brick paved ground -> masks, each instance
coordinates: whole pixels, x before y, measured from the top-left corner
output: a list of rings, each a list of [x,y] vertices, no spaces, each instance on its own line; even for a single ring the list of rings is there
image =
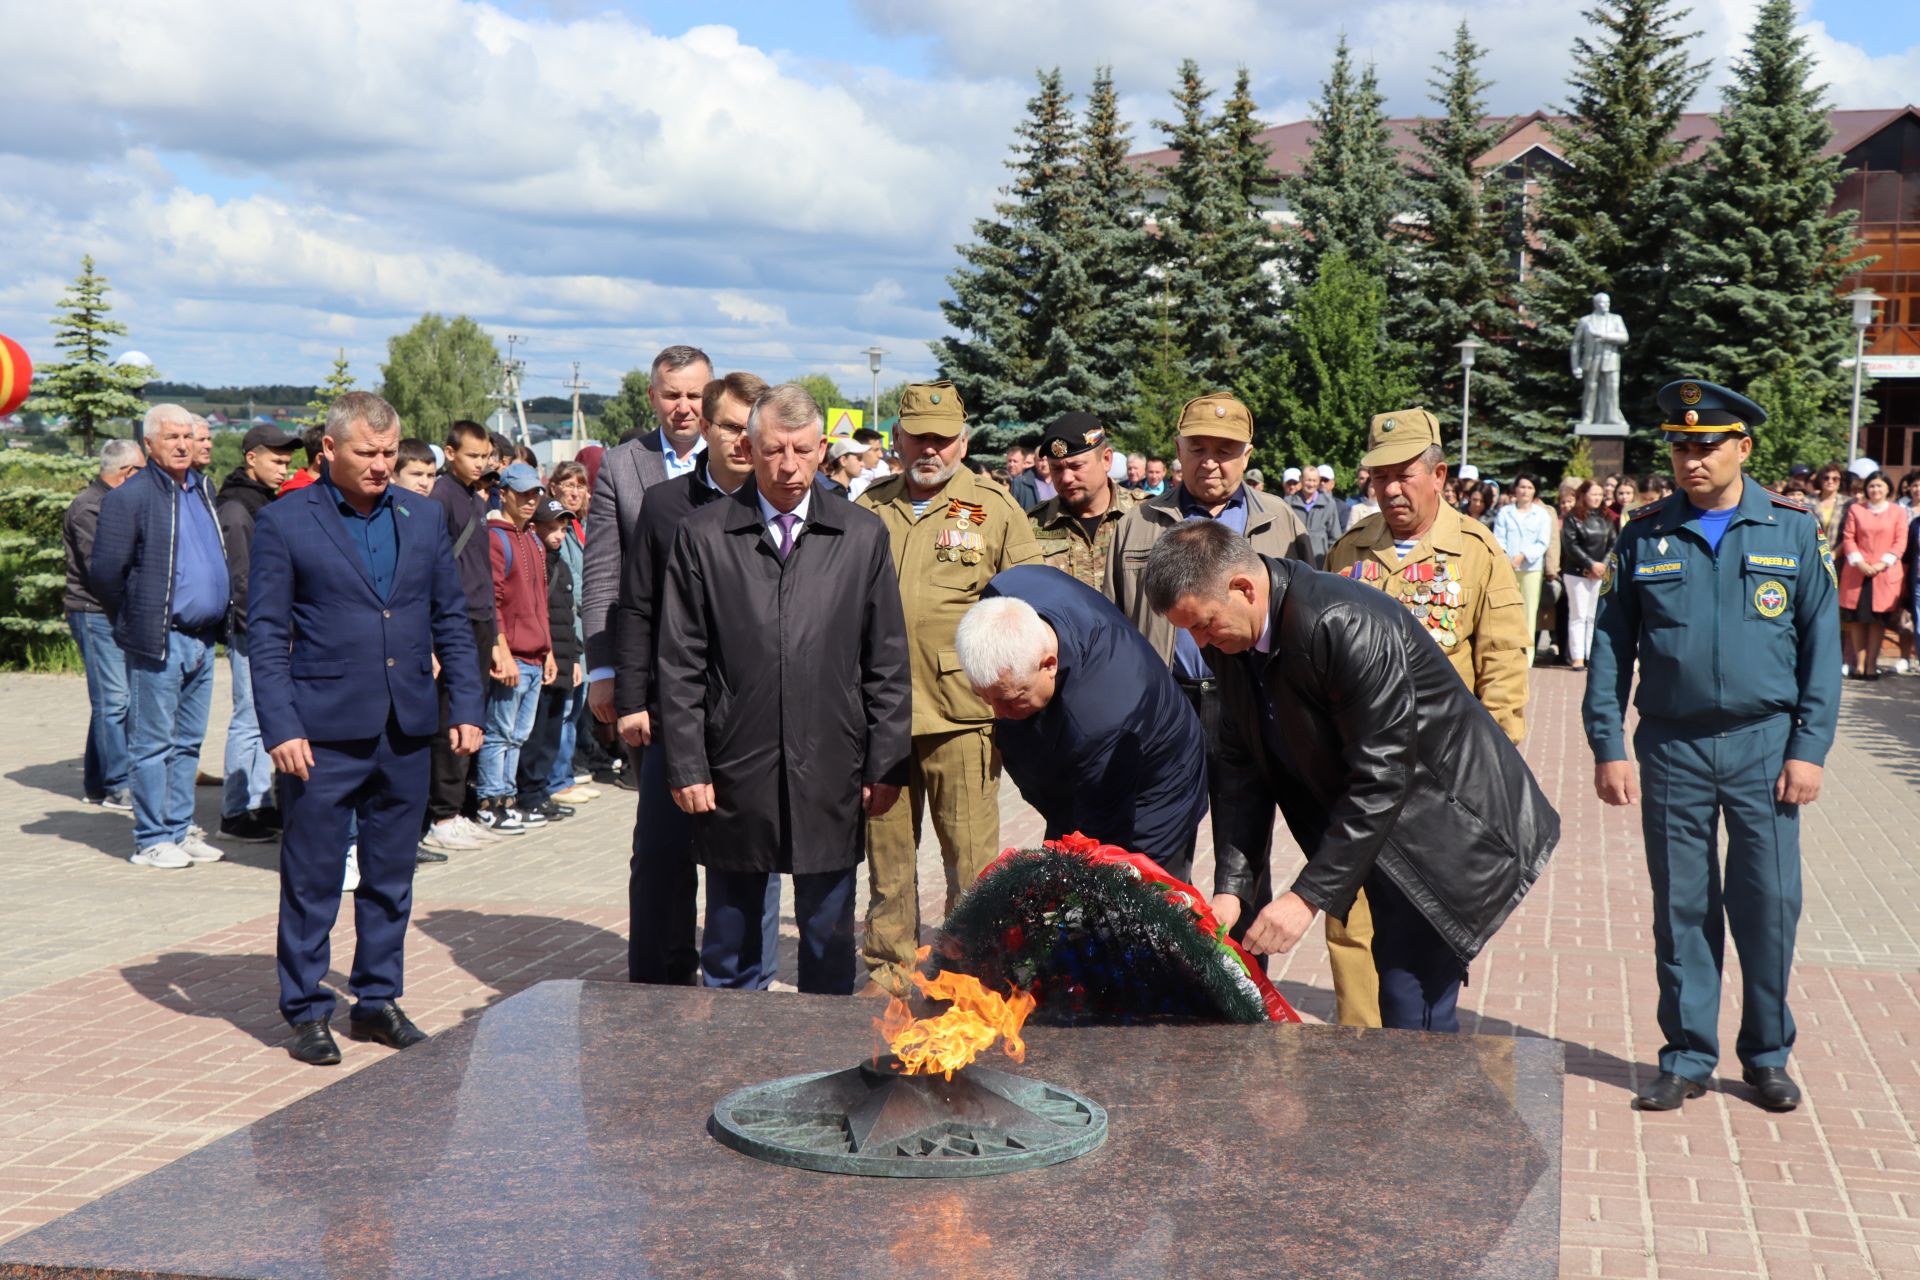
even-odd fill
[[[1625,1277],[1920,1278],[1920,741],[1920,678],[1849,687],[1825,796],[1805,823],[1806,906],[1793,994],[1802,1037],[1793,1063],[1808,1092],[1801,1111],[1776,1119],[1751,1105],[1731,1066],[1708,1095],[1676,1115],[1642,1116],[1627,1105],[1656,1048],[1648,905],[1636,813],[1606,810],[1595,801],[1577,719],[1579,678],[1563,671],[1539,671],[1529,759],[1563,815],[1566,837],[1543,881],[1475,967],[1463,1002],[1469,1031],[1559,1037],[1567,1046],[1562,1274]],[[76,679],[8,676],[0,679],[10,730],[0,761],[0,830],[12,835],[0,860],[0,1240],[44,1222],[387,1054],[346,1040],[340,1069],[301,1068],[286,1058],[273,996],[272,935],[276,888],[271,847],[238,846],[226,863],[166,873],[128,865],[129,821],[77,803],[85,695]],[[548,976],[618,977],[624,969],[624,867],[632,798],[615,792],[566,824],[421,873],[409,957],[407,1009],[430,1032]],[[1274,971],[1285,992],[1310,1017],[1331,1013],[1324,948],[1311,943]],[[1008,789],[1003,842],[1031,842],[1038,822]],[[1722,1038],[1732,1044],[1739,985],[1731,981]],[[200,791],[202,823],[217,824],[216,793]],[[351,952],[350,912],[335,934],[337,958]],[[1198,879],[1211,878],[1204,845]]]

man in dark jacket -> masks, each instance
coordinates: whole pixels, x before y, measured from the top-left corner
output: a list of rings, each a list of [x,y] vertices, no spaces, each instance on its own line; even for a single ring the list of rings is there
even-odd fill
[[[127,790],[129,765],[127,739],[128,691],[125,658],[113,637],[111,622],[90,587],[88,570],[102,502],[107,494],[141,471],[145,459],[138,442],[117,438],[106,442],[101,451],[98,474],[71,502],[63,518],[66,584],[62,606],[85,668],[90,707],[90,718],[83,761],[83,795],[88,802],[127,812],[133,806]]]
[[[1099,592],[1051,566],[1015,566],[994,576],[960,625],[955,642],[959,663],[973,687],[992,709],[1005,770],[1046,822],[1047,839],[1079,833],[1152,857],[1180,880],[1190,876],[1198,824],[1207,811],[1206,741],[1198,717],[1157,653],[1118,609]]]
[[[822,434],[822,412],[803,387],[789,383],[759,397],[748,423],[755,482],[689,516],[672,550],[659,637],[660,730],[674,802],[693,817],[693,859],[708,870],[702,963],[709,986],[742,986],[761,962],[761,911],[770,874],[791,872],[800,938],[798,984],[802,992],[851,994],[855,969],[853,914],[856,873],[864,857],[863,821],[892,806],[904,781],[911,734],[911,681],[904,618],[886,528],[877,516],[814,487]]]
[[[272,500],[286,478],[293,452],[301,440],[272,424],[251,427],[243,439],[243,463],[230,474],[218,493],[216,513],[225,546],[233,608],[227,648],[232,676],[232,704],[224,755],[224,782],[220,834],[242,842],[261,842],[275,839],[279,826],[278,811],[272,800],[273,769],[260,735],[251,695],[250,664],[246,630],[247,584],[254,527],[259,511]]]
[[[543,496],[534,511],[529,527],[545,549],[548,619],[554,677],[536,692],[533,724],[517,762],[517,807],[524,813],[536,813],[550,821],[572,817],[577,810],[554,799],[549,784],[560,746],[560,730],[574,703],[574,693],[582,687],[581,655],[583,650],[573,572],[565,561],[562,550],[573,515],[556,498]]]
[[[1307,931],[1319,911],[1342,918],[1363,884],[1372,909],[1384,1026],[1457,1032],[1456,999],[1467,966],[1538,878],[1559,835],[1559,820],[1516,749],[1404,607],[1361,583],[1263,556],[1216,522],[1191,522],[1157,542],[1143,583],[1151,605],[1215,654],[1224,710],[1213,828],[1217,867],[1213,910],[1231,928],[1253,891],[1248,850],[1265,850],[1268,816],[1276,803],[1309,861],[1289,889],[1261,911],[1244,938],[1255,954],[1286,953]]]
[[[149,466],[103,498],[89,568],[90,581],[128,663],[130,790],[135,810],[133,865],[173,869],[219,860],[224,854],[192,830],[195,775],[210,705],[215,647],[227,636],[230,587],[223,547],[206,478],[193,468],[193,415],[177,404],[162,404],[148,410],[143,429],[150,459]]]
[[[705,385],[701,413],[706,447],[696,470],[653,487],[642,510],[636,545],[626,557],[614,615],[617,725],[620,738],[640,756],[639,799],[629,867],[629,981],[693,986],[699,979],[699,953],[695,943],[698,873],[691,852],[691,819],[671,799],[664,750],[649,750],[659,718],[659,683],[655,658],[669,558],[677,532],[694,511],[741,491],[752,479],[752,455],[746,428],[753,405],[768,388],[763,378],[739,370]],[[780,882],[770,875],[762,913],[762,948],[741,978],[742,985],[764,988],[776,973]]]

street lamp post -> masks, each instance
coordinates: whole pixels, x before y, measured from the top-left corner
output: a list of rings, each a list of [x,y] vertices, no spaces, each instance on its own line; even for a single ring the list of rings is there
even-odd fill
[[[1466,339],[1453,345],[1459,351],[1459,363],[1463,372],[1461,441],[1459,467],[1464,468],[1467,462],[1468,450],[1468,429],[1470,409],[1470,387],[1471,371],[1475,363],[1477,351],[1484,345],[1469,335]]]
[[[878,377],[885,351],[876,345],[867,349],[865,354],[869,357],[872,380],[868,408],[869,420],[867,424],[869,429],[879,430],[878,387]]]
[[[1853,379],[1850,420],[1849,464],[1857,460],[1859,453],[1860,412],[1864,355],[1864,334],[1873,321],[1873,306],[1884,299],[1869,288],[1861,287],[1845,297],[1852,307],[1852,323],[1856,333],[1856,352],[1853,364]]]

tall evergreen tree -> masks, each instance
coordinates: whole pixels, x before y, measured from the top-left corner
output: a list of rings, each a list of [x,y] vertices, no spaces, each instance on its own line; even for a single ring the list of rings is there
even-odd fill
[[[1673,243],[1674,303],[1662,317],[1651,349],[1664,357],[1664,374],[1704,378],[1752,393],[1757,385],[1779,411],[1761,434],[1765,467],[1777,453],[1785,465],[1828,458],[1833,425],[1847,414],[1852,383],[1838,362],[1851,346],[1850,319],[1835,294],[1858,247],[1853,212],[1830,212],[1842,174],[1842,157],[1821,154],[1830,137],[1822,87],[1812,82],[1813,67],[1803,39],[1795,35],[1793,0],[1765,0],[1724,96],[1719,133],[1700,162],[1680,174],[1678,202],[1683,212]]]
[[[325,382],[317,388],[307,405],[308,413],[295,421],[301,426],[323,426],[327,413],[338,397],[355,388],[356,382],[350,371],[349,363],[342,347],[337,353],[332,369]]]
[[[1127,452],[1166,459],[1174,456],[1179,417],[1186,403],[1214,388],[1195,375],[1188,352],[1182,345],[1172,319],[1173,299],[1170,293],[1162,292],[1156,307],[1153,333],[1144,346],[1144,361],[1136,376],[1136,395],[1129,418],[1115,434]]]
[[[1386,338],[1385,327],[1387,284],[1376,269],[1356,263],[1337,250],[1320,258],[1317,279],[1296,294],[1287,346],[1259,374],[1243,383],[1240,393],[1257,421],[1255,460],[1271,474],[1284,466],[1330,463],[1348,485],[1364,448],[1369,418],[1377,413],[1411,404],[1414,385],[1400,361],[1400,348]]]
[[[964,265],[947,278],[954,296],[940,305],[955,335],[930,344],[945,374],[954,380],[974,417],[1031,422],[1082,402],[1088,380],[1078,343],[1094,298],[1079,251],[1086,224],[1081,186],[1076,171],[1077,130],[1058,68],[1042,73],[1007,166],[1015,175],[993,217],[975,223],[976,242],[960,248]]]
[[[1142,320],[1152,306],[1153,284],[1146,271],[1149,242],[1141,220],[1145,199],[1137,171],[1126,161],[1132,145],[1126,123],[1121,118],[1111,69],[1102,67],[1095,71],[1079,138],[1077,172],[1083,191],[1085,224],[1082,257],[1090,298],[1086,329],[1080,345],[1088,386],[1085,408],[1113,425],[1130,418],[1135,394],[1135,373],[1147,344]]]
[[[1517,282],[1504,219],[1504,202],[1514,196],[1495,172],[1483,172],[1476,163],[1506,132],[1506,122],[1485,119],[1485,96],[1490,84],[1477,70],[1483,54],[1464,21],[1459,25],[1447,62],[1434,68],[1432,99],[1440,111],[1418,125],[1419,157],[1407,179],[1408,211],[1417,230],[1408,239],[1406,281],[1393,291],[1390,330],[1405,346],[1421,400],[1458,436],[1461,376],[1456,344],[1471,335],[1486,344],[1477,354],[1472,383],[1473,460],[1506,473],[1516,462],[1531,461],[1525,438],[1511,427],[1512,391],[1509,375]]]
[[[84,454],[92,456],[97,436],[114,420],[141,418],[147,407],[138,392],[157,374],[149,367],[124,367],[111,362],[108,339],[128,333],[127,325],[108,317],[112,309],[106,296],[111,290],[106,278],[97,273],[91,255],[82,258],[82,270],[68,293],[61,298],[53,322],[55,345],[67,358],[42,366],[36,371],[34,395],[23,405],[26,411],[67,418],[67,430],[78,434]]]
[[[1156,235],[1151,242],[1150,258],[1162,288],[1180,304],[1170,318],[1174,343],[1186,353],[1194,379],[1211,388],[1226,388],[1247,376],[1269,356],[1279,333],[1273,283],[1263,267],[1265,256],[1257,240],[1268,232],[1235,175],[1246,168],[1230,148],[1233,138],[1253,133],[1251,98],[1242,91],[1239,124],[1231,116],[1216,120],[1206,106],[1212,96],[1192,59],[1181,63],[1178,86],[1173,90],[1177,120],[1155,122],[1180,159],[1158,179],[1165,198],[1155,214]]]
[[[1318,128],[1300,172],[1288,185],[1289,201],[1298,219],[1298,234],[1291,239],[1288,257],[1295,278],[1303,285],[1316,280],[1323,257],[1336,252],[1365,269],[1391,275],[1397,265],[1392,222],[1404,209],[1403,171],[1386,122],[1383,99],[1371,64],[1355,75],[1349,46],[1343,34],[1337,44],[1333,66],[1318,101],[1310,106],[1310,118]]]
[[[1687,146],[1674,132],[1708,68],[1690,59],[1686,47],[1693,33],[1678,29],[1688,13],[1673,0],[1600,0],[1585,14],[1595,34],[1576,38],[1566,121],[1550,127],[1556,146],[1571,168],[1543,184],[1533,225],[1539,244],[1524,295],[1530,327],[1522,344],[1522,426],[1534,448],[1549,457],[1565,458],[1573,442],[1567,427],[1577,415],[1578,389],[1568,373],[1567,354],[1574,323],[1589,311],[1592,294],[1607,291],[1633,336],[1623,354],[1621,405],[1630,423],[1639,423],[1643,449],[1655,444],[1653,396],[1661,374],[1648,337],[1670,303],[1667,257],[1679,211],[1674,166]]]

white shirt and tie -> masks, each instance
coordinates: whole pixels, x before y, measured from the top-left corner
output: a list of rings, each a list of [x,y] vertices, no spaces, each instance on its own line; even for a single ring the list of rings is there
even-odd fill
[[[810,487],[791,512],[782,513],[771,505],[763,494],[755,493],[767,534],[784,563],[806,522],[813,493]]]

